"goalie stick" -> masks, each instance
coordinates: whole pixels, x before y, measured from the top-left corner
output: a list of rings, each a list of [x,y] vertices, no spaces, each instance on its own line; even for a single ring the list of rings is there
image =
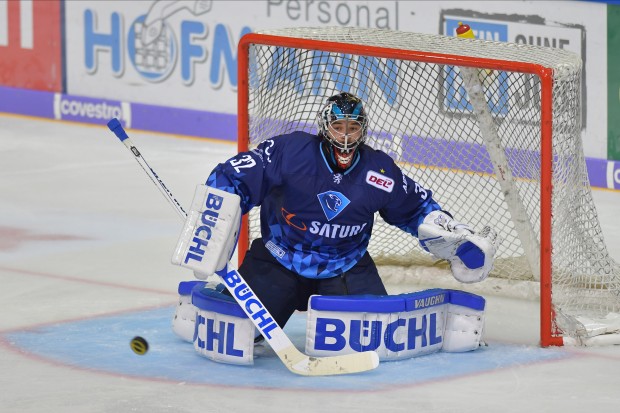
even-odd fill
[[[274,322],[274,327],[263,336],[286,367],[292,372],[300,375],[309,376],[335,375],[356,373],[374,369],[379,365],[379,355],[373,351],[362,352],[337,356],[321,357],[311,357],[298,350],[279,326]],[[130,139],[118,119],[114,118],[107,124],[109,128],[132,153],[137,161],[152,181],[173,207],[181,219],[185,220],[187,214],[163,182],[142,156],[140,152]],[[241,274],[229,263],[224,269],[216,272],[239,305],[253,322],[257,329],[261,331],[260,323],[254,319],[248,309],[235,293],[238,288],[243,288],[245,297],[252,296],[265,311],[264,319],[273,318],[244,280]]]

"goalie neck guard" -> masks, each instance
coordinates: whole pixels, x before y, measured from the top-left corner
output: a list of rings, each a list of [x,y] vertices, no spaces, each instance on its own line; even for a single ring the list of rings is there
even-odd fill
[[[324,108],[318,113],[318,125],[319,135],[328,145],[324,146],[329,149],[328,153],[338,168],[345,170],[351,165],[358,146],[365,141],[367,132],[367,116],[362,103],[361,99],[347,92],[343,92],[328,98]]]

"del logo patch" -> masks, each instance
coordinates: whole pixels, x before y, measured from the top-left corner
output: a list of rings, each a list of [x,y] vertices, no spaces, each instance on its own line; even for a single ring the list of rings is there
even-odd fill
[[[339,214],[350,202],[350,200],[340,193],[335,191],[328,191],[317,195],[321,206],[328,220],[331,220]]]
[[[394,185],[394,181],[390,178],[383,175],[377,172],[371,170],[367,172],[366,183],[370,184],[370,185],[387,192],[390,193],[392,192]]]

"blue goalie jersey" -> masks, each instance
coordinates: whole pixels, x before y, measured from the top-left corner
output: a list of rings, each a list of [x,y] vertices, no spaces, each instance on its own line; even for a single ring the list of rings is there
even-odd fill
[[[216,167],[207,180],[206,185],[237,194],[241,197],[241,207],[244,214],[256,206],[260,206],[261,232],[264,243],[273,256],[285,267],[302,276],[310,278],[327,278],[337,276],[354,266],[367,251],[376,211],[387,222],[415,236],[419,225],[427,214],[441,208],[432,198],[431,191],[422,187],[404,174],[388,155],[361,144],[353,164],[343,173],[333,171],[326,159],[321,146],[325,144],[320,137],[303,132],[295,132],[263,141],[254,151],[240,153]]]

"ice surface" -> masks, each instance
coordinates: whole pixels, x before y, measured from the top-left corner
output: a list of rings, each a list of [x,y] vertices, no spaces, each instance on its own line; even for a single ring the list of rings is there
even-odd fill
[[[376,371],[349,376],[317,378],[299,377],[289,373],[267,349],[252,368],[215,364],[197,355],[191,345],[175,338],[169,326],[178,283],[192,276],[169,261],[182,222],[125,149],[105,127],[0,115],[0,392],[0,412],[316,412],[584,412],[617,412],[620,405],[617,380],[620,363],[620,347],[541,349],[538,345],[538,302],[488,296],[486,349],[466,354],[439,354],[403,361],[382,363]],[[201,183],[215,165],[237,151],[231,143],[166,136],[129,130],[129,135],[182,204],[189,204],[196,184]],[[620,260],[620,192],[595,190],[594,195],[609,250],[616,260]],[[303,350],[304,316],[297,313],[285,330]],[[150,350],[145,356],[137,356],[129,349],[129,339],[138,334],[149,340]]]

